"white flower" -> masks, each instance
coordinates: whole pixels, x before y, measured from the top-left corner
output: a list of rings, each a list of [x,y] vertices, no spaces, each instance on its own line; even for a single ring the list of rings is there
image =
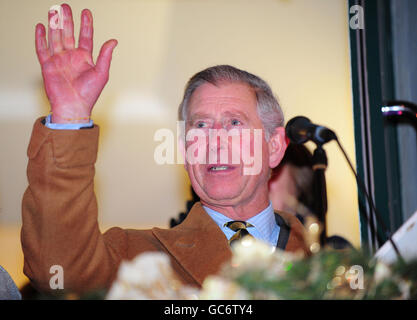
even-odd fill
[[[248,265],[253,265],[261,261],[263,262],[268,261],[271,259],[275,248],[270,246],[263,242],[249,237],[247,237],[232,246],[233,255],[232,262],[233,265],[239,265],[243,266]]]
[[[401,295],[400,299],[406,300],[410,299],[410,292],[411,284],[409,281],[401,280],[400,280],[398,284],[399,289],[401,293]]]
[[[231,263],[232,271],[229,271],[231,277],[235,277],[247,271],[265,271],[265,277],[268,278],[272,277],[273,278],[284,275],[287,269],[289,263],[290,263],[301,258],[299,255],[283,251],[269,245],[262,241],[251,238],[246,238],[235,244],[232,248],[233,253]]]
[[[167,255],[159,252],[147,252],[138,256],[130,262],[123,262],[120,266],[118,274],[120,280],[128,282],[133,285],[146,287],[152,285],[156,281],[160,280],[161,276],[166,277],[164,278],[172,276],[172,271],[169,259]]]
[[[376,284],[377,284],[381,283],[384,279],[389,278],[391,275],[391,271],[389,267],[384,263],[380,262],[379,261],[376,265],[374,275],[374,279]]]
[[[196,289],[184,286],[176,278],[172,269],[169,258],[166,254],[158,252],[147,252],[137,256],[131,261],[123,261],[119,268],[116,281],[114,282],[107,295],[106,299],[112,300],[121,299],[133,299],[137,300],[142,299],[195,299],[198,295],[198,290]]]
[[[217,276],[208,276],[203,283],[202,288],[200,295],[200,299],[205,300],[245,300],[249,299],[249,295],[247,291],[242,288],[236,283],[224,278]]]

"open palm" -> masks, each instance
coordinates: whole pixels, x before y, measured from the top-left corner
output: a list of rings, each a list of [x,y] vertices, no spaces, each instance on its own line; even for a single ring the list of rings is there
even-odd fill
[[[73,19],[71,9],[68,5],[63,4],[63,29],[51,27],[51,21],[56,14],[50,10],[48,18],[48,42],[47,44],[45,27],[41,24],[36,25],[36,51],[41,65],[46,93],[51,104],[52,122],[60,123],[83,122],[88,122],[94,105],[108,80],[109,70],[113,49],[117,44],[117,40],[110,40],[103,44],[95,66],[92,59],[93,41],[93,22],[91,12],[86,9],[82,11],[78,49],[75,47]]]

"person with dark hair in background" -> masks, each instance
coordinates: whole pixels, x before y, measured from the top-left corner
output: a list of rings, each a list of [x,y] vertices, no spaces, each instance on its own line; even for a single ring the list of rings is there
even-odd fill
[[[286,152],[280,164],[272,170],[271,177],[269,181],[269,191],[270,199],[275,210],[288,212],[296,215],[304,224],[304,217],[310,215],[314,215],[313,178],[314,176],[312,166],[312,153],[303,145],[298,145],[290,143],[287,148]]]
[[[288,212],[294,215],[304,224],[307,217],[317,218],[314,212],[315,205],[315,201],[321,201],[314,197],[315,178],[312,159],[313,155],[303,143],[298,145],[290,143],[280,164],[272,170],[272,174],[269,183],[269,196],[273,206],[274,210]],[[343,249],[353,247],[348,241],[339,235],[334,235],[326,238],[325,244],[335,249]]]

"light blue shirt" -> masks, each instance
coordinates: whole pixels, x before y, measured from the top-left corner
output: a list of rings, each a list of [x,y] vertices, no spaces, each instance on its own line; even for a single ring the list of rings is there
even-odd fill
[[[268,207],[256,215],[245,221],[250,223],[255,227],[248,227],[247,230],[252,236],[274,247],[277,245],[280,228],[276,222],[274,212],[271,201]],[[216,223],[225,235],[228,240],[233,236],[235,232],[229,228],[223,225],[232,220],[226,216],[216,211],[205,206],[202,206],[210,216]]]

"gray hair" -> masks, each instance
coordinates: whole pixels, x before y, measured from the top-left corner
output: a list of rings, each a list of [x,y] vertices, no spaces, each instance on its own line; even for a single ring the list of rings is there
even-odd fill
[[[274,132],[277,127],[284,127],[284,115],[277,99],[274,95],[269,85],[262,79],[248,72],[229,65],[218,65],[203,70],[194,75],[188,82],[185,88],[183,99],[178,110],[178,116],[179,120],[186,121],[188,104],[193,92],[200,86],[206,83],[209,83],[217,86],[222,82],[239,82],[248,84],[255,91],[257,102],[257,110],[259,117],[263,124],[265,130],[265,134],[267,141]]]

